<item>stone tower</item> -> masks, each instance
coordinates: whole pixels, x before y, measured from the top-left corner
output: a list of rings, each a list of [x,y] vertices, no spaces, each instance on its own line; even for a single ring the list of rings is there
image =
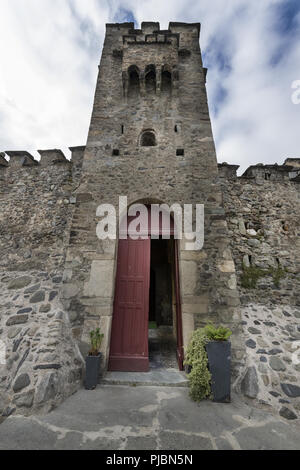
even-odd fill
[[[82,352],[86,353],[89,330],[100,325],[104,335],[103,353],[108,361],[110,347],[118,253],[118,241],[100,241],[96,235],[97,218],[96,213],[99,204],[109,203],[118,207],[119,196],[127,196],[129,205],[134,203],[205,204],[205,242],[202,251],[184,251],[183,242],[178,244],[179,296],[184,348],[194,329],[210,321],[228,326],[233,329],[233,362],[236,370],[243,355],[239,335],[240,315],[234,263],[231,255],[221,191],[218,180],[218,169],[206,94],[206,70],[202,64],[199,42],[200,24],[170,23],[168,30],[161,30],[158,22],[143,22],[140,29],[134,29],[134,23],[108,24],[99,72],[89,133],[83,162],[81,183],[77,191],[77,202],[70,235],[62,299],[73,323],[73,333],[80,343]]]

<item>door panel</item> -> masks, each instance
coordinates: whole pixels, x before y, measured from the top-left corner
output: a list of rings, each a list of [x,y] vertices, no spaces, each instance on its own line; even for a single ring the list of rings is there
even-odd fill
[[[175,261],[174,265],[175,271],[175,284],[176,306],[176,320],[177,342],[177,359],[179,370],[184,370],[183,362],[184,358],[183,343],[182,319],[181,304],[180,293],[179,270],[179,260],[178,245],[178,241],[174,239],[174,257]]]
[[[109,370],[114,371],[129,371],[144,372],[149,370],[148,343],[148,328],[150,273],[150,238],[143,240],[119,240],[119,244],[117,268],[115,296],[112,326],[111,343],[109,365]]]

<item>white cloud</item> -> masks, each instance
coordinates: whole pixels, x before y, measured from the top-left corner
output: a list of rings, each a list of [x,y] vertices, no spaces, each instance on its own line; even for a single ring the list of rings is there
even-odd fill
[[[171,2],[153,0],[0,0],[0,28],[2,39],[0,43],[0,150],[25,149],[33,151],[39,148],[64,147],[85,144],[91,113],[98,66],[105,32],[105,23],[124,17],[124,11],[131,11],[138,22],[145,21],[159,21],[163,29],[167,28],[169,21],[202,22],[201,45],[205,63],[209,68],[207,87],[214,133],[219,161],[227,161],[245,166],[259,162],[282,162],[286,156],[300,156],[299,123],[300,105],[293,105],[291,99],[291,83],[300,78],[300,46],[298,41],[293,41],[290,29],[278,28],[285,18],[279,19],[277,6],[295,7],[295,0],[265,0],[261,2],[250,2],[246,0],[204,0],[196,2],[189,0],[175,0]],[[300,28],[300,14],[293,20]],[[281,60],[277,63],[275,58],[281,55]]]

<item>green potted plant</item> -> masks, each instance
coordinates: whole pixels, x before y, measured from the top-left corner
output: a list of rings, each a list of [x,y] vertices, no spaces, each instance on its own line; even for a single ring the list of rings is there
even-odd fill
[[[214,402],[230,402],[231,398],[231,343],[228,341],[233,332],[230,329],[222,326],[216,327],[212,324],[207,324],[204,329],[204,334],[207,340],[205,347],[208,359],[208,366],[211,377],[211,389]]]
[[[87,357],[86,358],[86,371],[85,388],[88,390],[92,390],[96,388],[98,381],[99,375],[102,356],[100,350],[104,335],[100,332],[100,328],[98,328],[90,332],[91,348]]]
[[[229,329],[221,326],[217,328],[212,324],[207,324],[204,328],[200,328],[194,331],[185,354],[185,361],[184,363],[187,367],[189,380],[190,394],[191,398],[196,401],[200,401],[211,396],[215,402],[230,402],[231,363],[231,344],[228,340],[232,333]]]

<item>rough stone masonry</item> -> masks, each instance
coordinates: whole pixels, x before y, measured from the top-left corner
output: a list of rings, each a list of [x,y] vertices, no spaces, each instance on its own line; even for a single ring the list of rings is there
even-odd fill
[[[108,24],[99,72],[87,146],[71,148],[73,158],[69,162],[60,150],[43,150],[39,163],[26,151],[8,151],[0,155],[0,217],[1,291],[0,338],[6,349],[6,364],[0,365],[0,416],[5,417],[13,413],[26,414],[49,411],[81,387],[84,370],[84,357],[87,352],[89,331],[99,325],[105,335],[102,351],[107,362],[109,352],[118,244],[114,241],[100,241],[96,235],[98,204],[118,204],[119,195],[127,195],[130,203],[205,204],[205,245],[200,252],[185,252],[183,242],[179,250],[180,285],[184,347],[188,342],[192,331],[210,321],[228,326],[233,330],[233,386],[251,403],[275,410],[288,419],[298,419],[300,414],[300,368],[295,353],[300,343],[300,280],[299,203],[300,159],[287,159],[283,165],[251,166],[241,178],[236,176],[237,166],[217,163],[206,95],[206,71],[203,67],[199,43],[200,24],[170,23],[168,30],[160,30],[159,24],[149,22],[134,30],[134,23]]]

